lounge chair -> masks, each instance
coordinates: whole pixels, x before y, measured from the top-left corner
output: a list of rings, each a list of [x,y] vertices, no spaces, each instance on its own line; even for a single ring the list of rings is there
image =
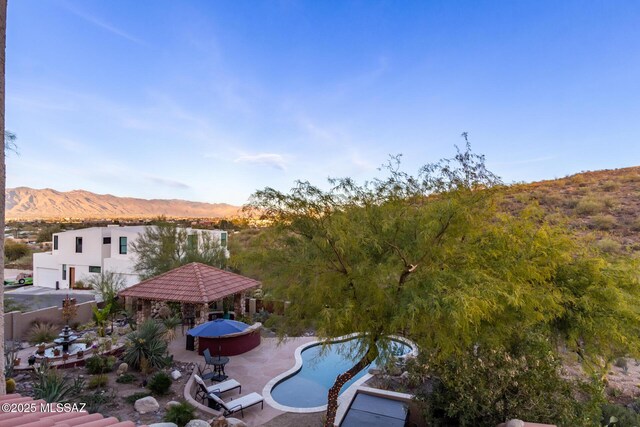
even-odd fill
[[[265,408],[264,407],[264,398],[259,394],[255,392],[249,394],[229,401],[225,403],[222,399],[213,393],[209,395],[216,403],[220,405],[223,410],[223,415],[226,416],[240,411],[243,418],[244,416],[243,410],[259,403],[261,404],[261,409]]]
[[[196,399],[201,398],[203,402],[206,397],[211,398],[211,393],[217,393],[221,394],[238,388],[241,394],[241,384],[233,379],[227,380],[223,382],[207,387],[203,379],[198,375],[193,375],[198,388],[196,392]]]

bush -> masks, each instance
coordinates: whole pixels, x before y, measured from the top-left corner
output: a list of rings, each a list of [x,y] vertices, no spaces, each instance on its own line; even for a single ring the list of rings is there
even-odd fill
[[[579,201],[576,206],[576,212],[581,215],[591,215],[599,213],[603,211],[605,207],[604,203],[600,200],[589,197],[588,198],[584,198]]]
[[[117,378],[116,381],[118,383],[128,384],[134,382],[137,378],[134,374],[128,373],[124,373]]]
[[[14,379],[13,378],[9,378],[7,379],[6,380],[6,390],[7,394],[11,394],[11,393],[15,392],[16,387],[16,383]]]
[[[599,249],[602,253],[614,254],[620,252],[623,246],[617,241],[610,238],[603,238],[595,243],[595,247]]]
[[[49,323],[41,322],[35,322],[31,328],[28,333],[28,339],[30,343],[34,344],[52,342],[56,338],[59,333],[58,328],[54,325]]]
[[[158,395],[165,395],[169,390],[171,386],[172,382],[171,377],[167,374],[163,372],[158,372],[149,380],[148,387],[153,394]]]
[[[124,400],[128,403],[133,404],[138,400],[140,399],[151,395],[151,393],[147,392],[138,392],[131,395],[124,397]]]
[[[613,191],[619,188],[619,184],[617,182],[610,180],[606,181],[601,184],[603,190],[608,192]]]
[[[622,406],[607,403],[602,405],[602,411],[601,424],[602,426],[617,427],[636,427],[640,426],[640,416],[632,410],[626,408]]]
[[[132,332],[127,335],[127,343],[123,358],[128,365],[136,369],[140,369],[142,360],[146,360],[150,368],[162,369],[168,364],[167,349],[167,343],[163,338],[165,335],[165,329],[163,325],[151,319],[150,319],[138,326],[138,329]]]
[[[84,409],[85,410],[90,413],[102,413],[102,406],[109,402],[113,402],[115,398],[115,391],[112,396],[105,395],[103,391],[99,390],[91,394],[88,394],[79,396],[75,401],[80,402],[87,404]]]
[[[88,385],[88,388],[92,389],[105,387],[108,383],[108,376],[105,374],[100,374],[94,376],[90,378]]]
[[[78,377],[73,378],[67,375],[63,375],[55,369],[51,369],[46,361],[40,365],[35,372],[35,377],[33,386],[34,396],[35,399],[42,399],[49,403],[54,402],[58,402],[62,403],[66,402],[71,398],[78,395],[83,389],[85,384],[83,379]]]
[[[26,244],[17,242],[11,239],[7,239],[4,244],[5,252],[5,256],[9,262],[15,261],[29,254],[29,248]]]
[[[92,375],[101,374],[107,373],[112,371],[115,365],[116,359],[114,356],[104,357],[97,355],[93,355],[85,361],[85,365],[88,373]]]
[[[169,422],[174,423],[179,427],[183,427],[190,421],[196,417],[195,412],[195,408],[187,402],[181,402],[180,404],[172,406],[167,410],[164,419],[165,422]]]
[[[615,227],[617,222],[615,217],[611,215],[596,215],[591,219],[591,223],[594,228],[601,230],[610,230]]]
[[[589,414],[586,405],[575,401],[573,384],[561,377],[562,364],[544,343],[537,346],[530,345],[523,349],[505,350],[483,349],[471,350],[442,361],[423,355],[409,367],[410,380],[419,377],[419,389],[425,390],[425,384],[433,388],[433,393],[417,392],[417,400],[422,403],[424,413],[430,425],[483,426],[497,425],[507,419],[515,418],[566,426],[584,425],[584,418],[598,419],[599,413]],[[600,409],[591,407],[593,412]]]

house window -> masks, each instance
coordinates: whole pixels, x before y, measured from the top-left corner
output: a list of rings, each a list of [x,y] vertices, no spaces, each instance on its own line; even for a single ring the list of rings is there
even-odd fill
[[[92,273],[101,273],[101,267],[99,266],[89,266],[89,272]]]
[[[67,278],[67,266],[68,265],[64,264],[62,266],[62,280],[66,280]]]
[[[198,237],[197,234],[190,234],[192,235],[188,235],[187,240],[188,238],[188,248],[192,250],[195,250],[197,247],[197,241]]]
[[[228,233],[224,232],[220,234],[221,244],[222,247],[226,247],[227,245],[227,234]]]
[[[76,241],[75,250],[76,253],[82,253],[82,246],[83,238],[81,237],[76,237]]]
[[[55,235],[53,237],[53,248],[54,250],[58,250],[58,237],[59,236]]]
[[[111,237],[104,237],[103,240],[103,244],[111,244]]]
[[[119,240],[119,253],[122,254],[127,254],[127,237],[120,237]]]

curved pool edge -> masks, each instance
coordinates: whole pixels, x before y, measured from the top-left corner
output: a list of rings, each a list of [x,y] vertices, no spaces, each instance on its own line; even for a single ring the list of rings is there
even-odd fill
[[[266,402],[272,407],[283,412],[300,413],[311,413],[322,412],[327,409],[327,405],[303,408],[299,407],[292,407],[280,404],[272,398],[271,391],[277,384],[294,375],[301,370],[303,363],[301,354],[305,349],[327,342],[320,340],[314,340],[297,347],[294,353],[295,363],[293,367],[267,382],[263,389],[262,394]],[[338,405],[342,404],[345,399],[350,398],[357,388],[370,379],[373,376],[367,371],[364,375],[344,390],[338,399]],[[393,335],[390,338],[408,345],[412,350],[402,357],[412,356],[415,357],[418,353],[417,345],[412,341],[407,338]],[[327,343],[343,342],[363,335],[358,333],[353,333],[332,339]]]

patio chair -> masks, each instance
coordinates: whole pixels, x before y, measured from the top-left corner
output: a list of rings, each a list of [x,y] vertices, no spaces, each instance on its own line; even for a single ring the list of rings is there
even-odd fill
[[[200,366],[200,364],[196,364],[198,371],[198,375],[203,381],[210,380],[215,376],[215,372],[211,371],[206,373],[207,369],[208,368],[202,369]]]
[[[235,380],[231,379],[211,386],[207,387],[203,379],[199,375],[194,375],[194,378],[198,387],[196,394],[196,399],[201,398],[203,402],[206,397],[210,397],[211,393],[216,393],[220,394],[239,388],[239,395],[241,392],[241,384]]]
[[[264,407],[264,399],[259,393],[254,392],[247,395],[225,402],[221,398],[214,394],[210,394],[210,398],[212,398],[216,403],[220,405],[223,410],[223,415],[226,416],[240,411],[243,418],[244,416],[243,410],[259,403],[261,404],[261,409],[265,408]]]
[[[207,347],[203,352],[204,360],[205,358],[205,363],[210,369],[214,369],[214,366],[215,364],[212,357],[209,349]]]

